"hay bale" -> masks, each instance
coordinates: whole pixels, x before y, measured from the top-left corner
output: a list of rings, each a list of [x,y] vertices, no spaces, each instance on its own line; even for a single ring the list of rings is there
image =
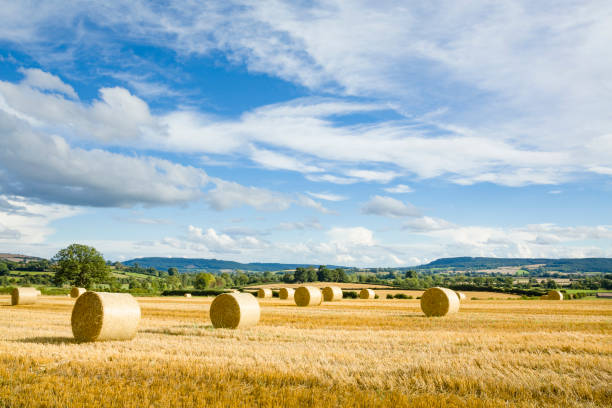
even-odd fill
[[[24,305],[35,304],[38,299],[38,290],[34,288],[30,287],[21,287],[15,288],[11,291],[11,305]]]
[[[74,287],[71,289],[70,296],[73,298],[77,298],[87,291],[85,288],[78,287]]]
[[[260,288],[257,293],[257,297],[260,298],[272,298],[273,294],[271,289],[267,288]]]
[[[461,292],[455,292],[460,302],[461,301],[466,300],[466,298],[467,298],[465,294]]]
[[[455,292],[446,288],[434,287],[425,291],[421,297],[420,305],[422,310],[426,316],[443,316],[449,314],[458,312],[460,305],[459,299]]]
[[[191,293],[185,293],[184,296],[186,298],[190,298],[192,297]]]
[[[79,341],[127,340],[133,338],[136,334],[141,316],[141,310],[139,304],[131,294],[97,292],[87,291],[77,298],[72,313],[71,322],[74,338]]]
[[[295,302],[297,306],[314,306],[322,304],[323,297],[320,289],[312,286],[302,286],[295,291],[294,298]]]
[[[37,296],[41,296],[42,294],[43,293],[39,290],[35,291],[37,292]]]
[[[365,289],[365,288],[360,291],[359,296],[360,299],[373,299],[375,298],[375,294],[374,290],[370,289]]]
[[[281,288],[279,291],[279,299],[286,300],[293,299],[294,297],[295,290],[292,288]]]
[[[340,287],[334,286],[330,286],[323,288],[322,292],[324,301],[338,301],[342,300],[343,296],[343,293]]]
[[[216,296],[210,307],[210,318],[212,323],[215,328],[234,328],[253,326],[259,322],[260,316],[260,306],[256,298],[248,293],[226,293]]]
[[[563,300],[563,293],[557,290],[552,290],[548,292],[547,299],[552,300]]]

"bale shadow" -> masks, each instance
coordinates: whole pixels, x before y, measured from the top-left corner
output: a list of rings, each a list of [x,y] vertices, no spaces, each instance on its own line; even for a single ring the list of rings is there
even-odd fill
[[[154,329],[149,329],[141,330],[138,332],[153,334],[159,334],[173,336],[196,336],[200,334],[194,331],[201,330],[215,330],[211,323],[210,325],[184,326],[186,325],[177,326],[173,326],[168,328]]]
[[[79,344],[73,337],[32,337],[23,339],[15,340],[15,342],[25,343],[48,344]]]

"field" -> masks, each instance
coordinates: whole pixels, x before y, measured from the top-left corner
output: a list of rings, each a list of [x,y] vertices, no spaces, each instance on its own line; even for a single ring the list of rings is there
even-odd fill
[[[425,318],[420,312],[418,300],[347,300],[310,308],[298,308],[290,302],[273,299],[261,300],[262,318],[258,327],[239,330],[212,329],[207,313],[212,298],[139,298],[143,317],[138,335],[133,341],[80,344],[73,343],[69,316],[74,300],[64,297],[43,297],[37,305],[10,307],[7,295],[0,299],[0,407],[51,406],[66,407],[99,406],[103,407],[252,406],[398,406],[433,407],[456,406],[495,407],[574,407],[612,406],[612,302],[605,300],[548,301],[533,300],[469,300],[463,303],[459,314],[442,318]]]

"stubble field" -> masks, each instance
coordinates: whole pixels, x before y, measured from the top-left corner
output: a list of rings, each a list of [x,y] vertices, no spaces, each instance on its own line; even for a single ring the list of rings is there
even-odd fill
[[[137,337],[133,341],[78,344],[72,341],[70,315],[74,299],[43,296],[37,305],[10,307],[7,296],[0,296],[0,407],[51,406],[71,407],[284,406],[394,406],[439,407],[447,406],[506,407],[612,406],[612,302],[603,300],[558,301],[493,300],[464,301],[458,314],[441,318],[425,318],[420,311],[418,300],[345,300],[309,308],[298,308],[291,301],[261,300],[262,316],[259,326],[240,330],[212,329],[207,311],[213,298],[139,298],[143,317]]]

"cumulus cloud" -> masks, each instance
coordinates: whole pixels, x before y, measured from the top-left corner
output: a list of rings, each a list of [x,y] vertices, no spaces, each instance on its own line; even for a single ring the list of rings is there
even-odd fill
[[[98,141],[127,144],[163,131],[161,123],[153,117],[146,102],[132,94],[124,88],[100,88],[99,97],[89,104],[76,100],[65,99],[64,95],[46,93],[26,82],[15,84],[8,82],[0,81],[0,96],[2,100],[0,107],[4,105],[10,109],[9,113],[18,114],[32,125],[48,132],[54,132],[81,139],[92,139]]]
[[[362,208],[362,212],[365,214],[386,216],[389,217],[412,217],[419,216],[420,214],[419,210],[411,204],[400,201],[391,197],[375,195]]]
[[[49,137],[32,130],[28,124],[5,113],[0,110],[0,132],[3,136],[0,140],[0,174],[1,188],[6,193],[38,198],[52,202],[75,205],[102,206],[163,205],[189,202],[201,197],[201,188],[207,184],[208,178],[204,171],[192,167],[175,164],[165,160],[149,157],[130,157],[97,149],[89,150],[71,147],[64,139],[58,136]]]

